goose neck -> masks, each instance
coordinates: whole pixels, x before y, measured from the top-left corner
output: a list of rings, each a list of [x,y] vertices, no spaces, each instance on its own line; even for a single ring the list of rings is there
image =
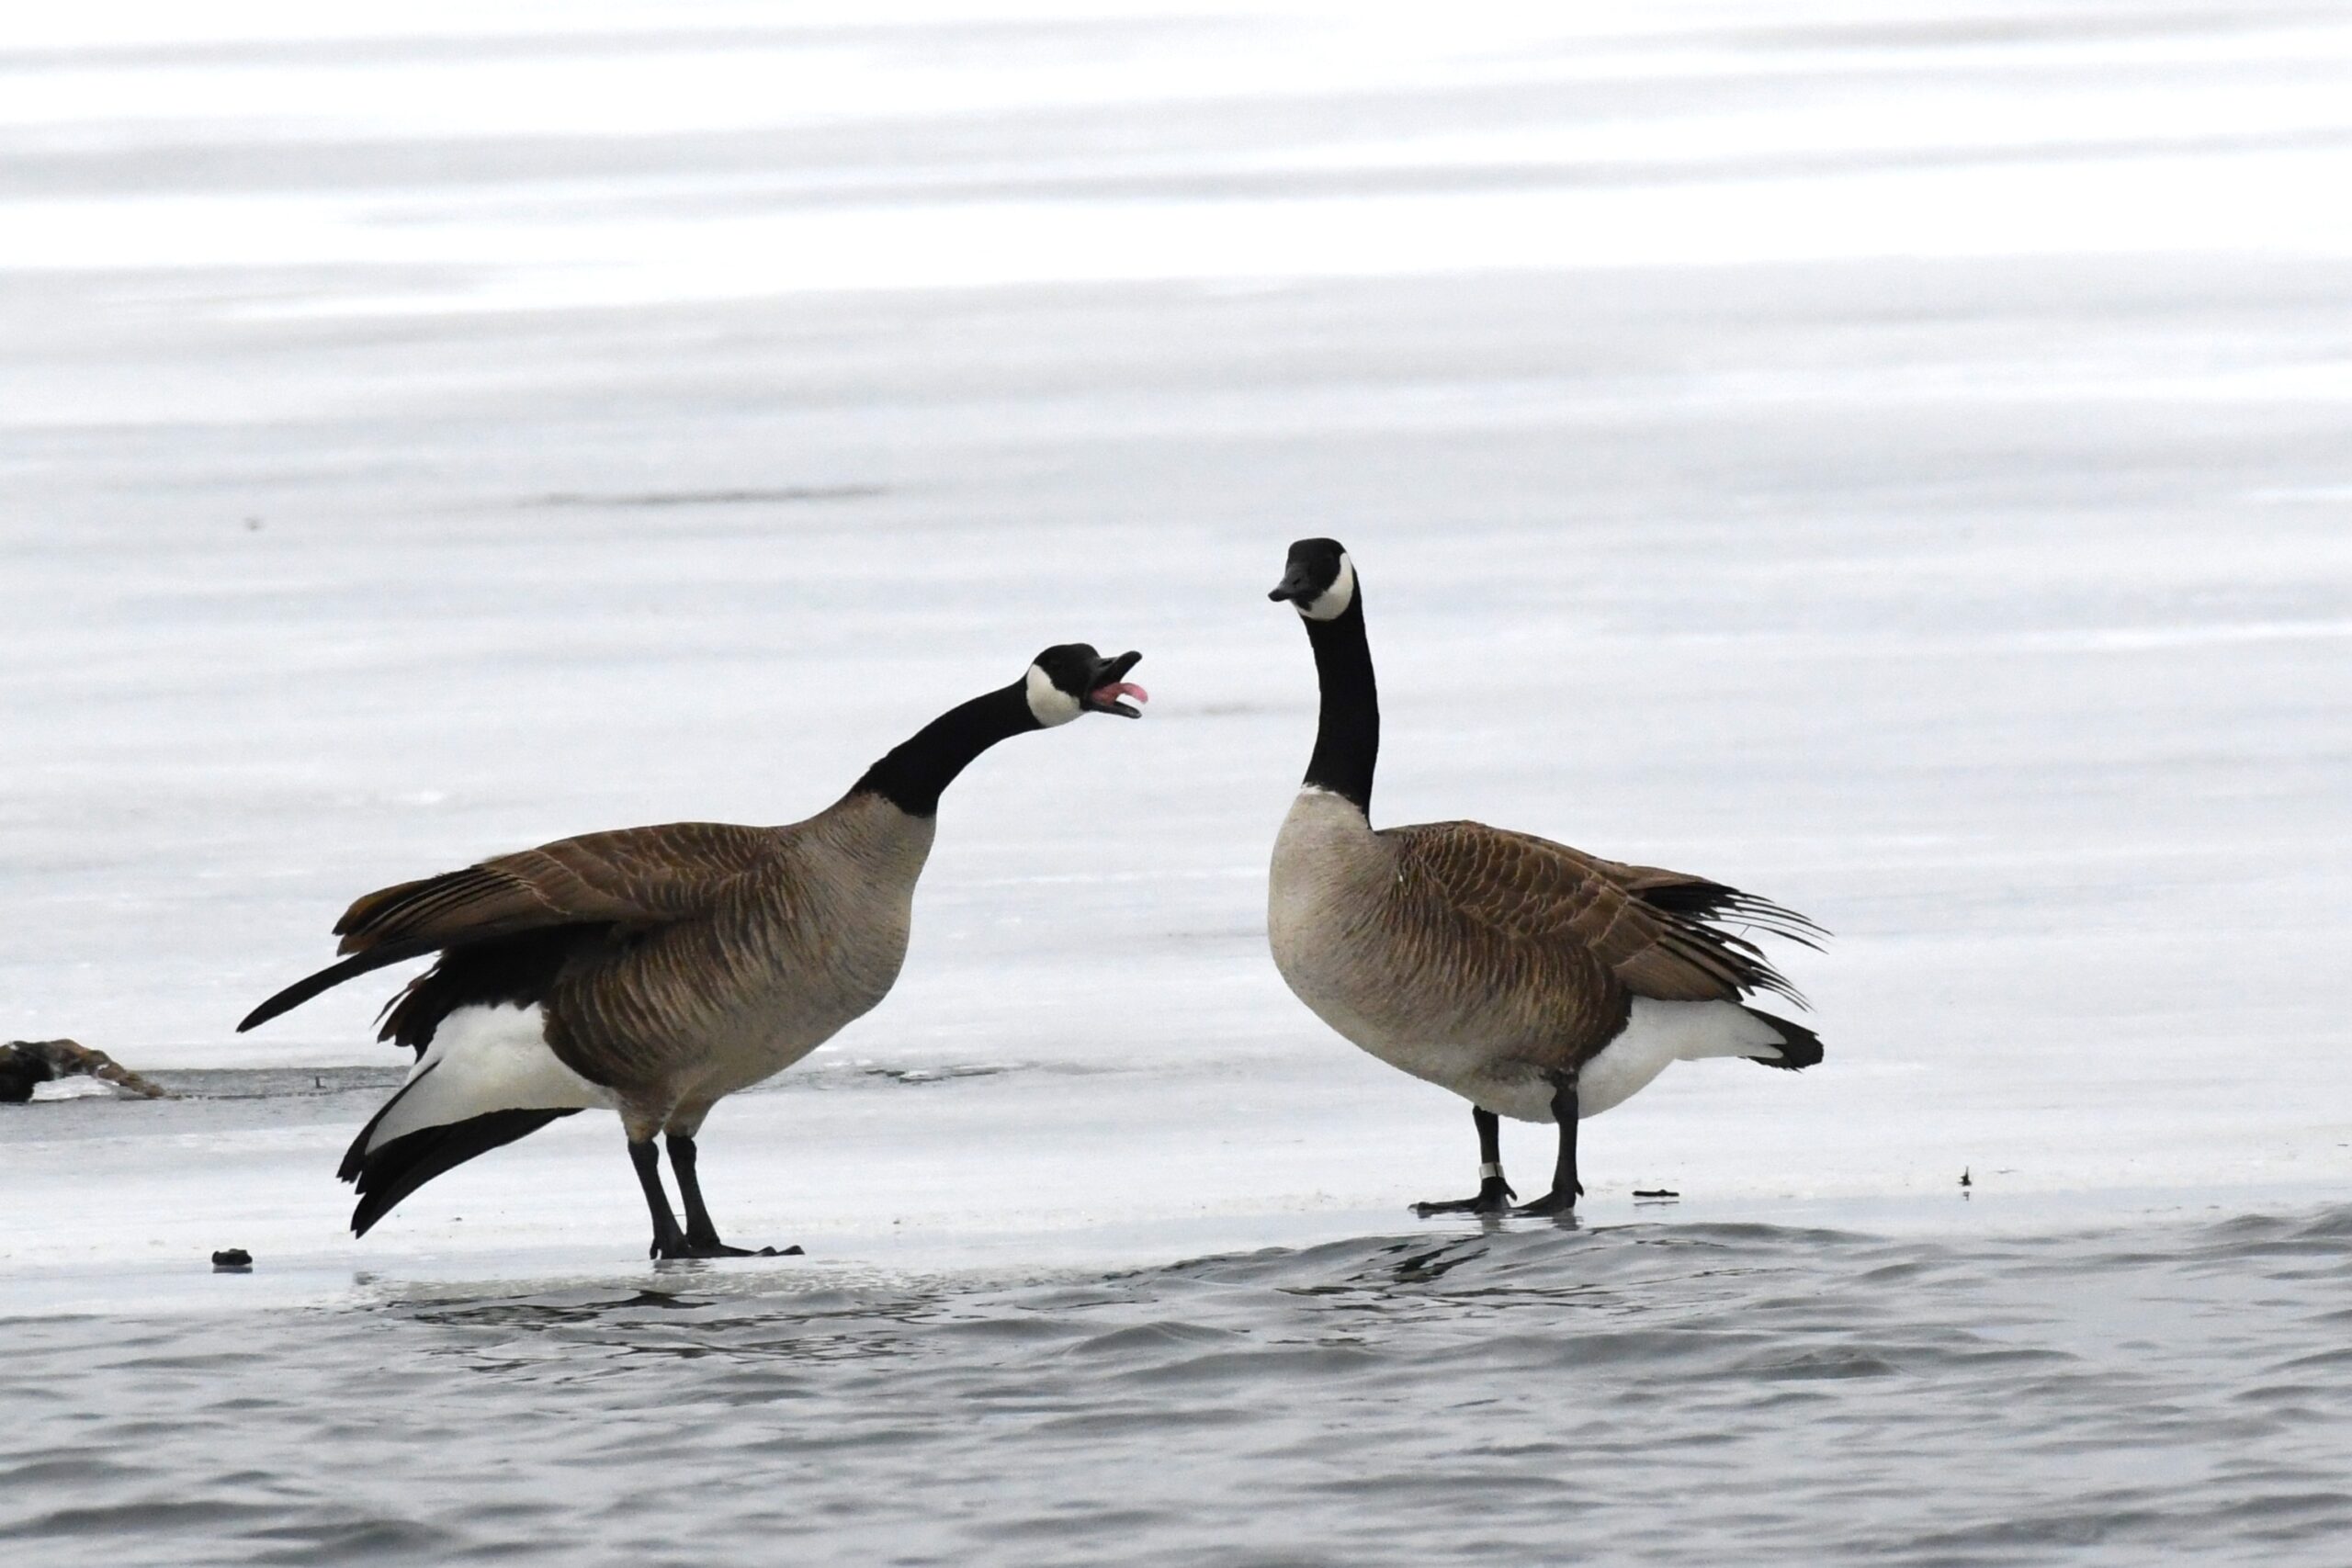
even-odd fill
[[[1317,736],[1304,780],[1306,785],[1324,789],[1349,800],[1368,815],[1379,744],[1379,715],[1375,682],[1360,590],[1344,613],[1329,621],[1304,620],[1317,662],[1320,697]]]
[[[1042,726],[1030,707],[1023,685],[1018,683],[985,694],[948,710],[875,762],[852,788],[851,795],[870,794],[883,797],[911,817],[934,818],[942,793],[977,756],[1000,741]]]

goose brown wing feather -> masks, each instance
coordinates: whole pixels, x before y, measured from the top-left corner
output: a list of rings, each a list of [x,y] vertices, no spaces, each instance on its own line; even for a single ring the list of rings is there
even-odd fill
[[[471,867],[371,892],[354,902],[334,929],[346,955],[391,946],[426,950],[568,924],[657,925],[695,918],[713,908],[735,879],[766,863],[781,845],[776,830],[727,824],[686,822],[594,833],[488,860]]]
[[[1386,830],[1397,848],[1399,882],[1404,891],[1431,894],[1515,968],[1532,960],[1518,954],[1552,954],[1565,978],[1577,971],[1572,957],[1582,954],[1634,996],[1663,1000],[1733,1000],[1756,990],[1803,1001],[1750,941],[1709,923],[1714,918],[1736,918],[1741,904],[1773,912],[1807,931],[1818,931],[1801,917],[1705,879],[1608,861],[1538,838],[1474,822],[1442,822]]]

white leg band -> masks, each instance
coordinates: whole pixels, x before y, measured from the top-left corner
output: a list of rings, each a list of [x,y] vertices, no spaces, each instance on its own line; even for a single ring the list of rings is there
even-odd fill
[[[1502,1168],[1498,1163],[1482,1163],[1479,1168],[1480,1179],[1496,1179],[1502,1178]]]

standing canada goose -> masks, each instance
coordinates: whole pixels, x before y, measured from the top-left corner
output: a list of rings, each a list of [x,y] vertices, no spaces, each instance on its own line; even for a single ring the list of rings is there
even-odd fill
[[[1823,1047],[1812,1030],[1740,1003],[1758,990],[1804,1004],[1753,943],[1722,927],[1736,923],[1812,945],[1825,931],[1800,915],[1710,879],[1600,859],[1539,838],[1461,820],[1374,830],[1367,820],[1379,739],[1379,716],[1360,582],[1348,553],[1333,539],[1294,544],[1283,580],[1268,597],[1296,608],[1314,649],[1320,688],[1319,728],[1302,788],[1279,833],[1272,861],[1268,932],[1276,964],[1293,991],[1330,1027],[1384,1061],[1470,1099],[1480,1145],[1480,1189],[1476,1198],[1416,1205],[1419,1213],[1502,1213],[1516,1195],[1501,1173],[1498,1115],[1559,1125],[1558,1155],[1551,1191],[1516,1213],[1558,1213],[1577,1198],[1577,1122],[1627,1100],[1675,1060],[1736,1055],[1793,1070],[1818,1063]]]
[[[360,1195],[351,1224],[357,1235],[435,1175],[585,1108],[616,1110],[651,1216],[655,1258],[746,1255],[720,1241],[698,1187],[695,1136],[716,1100],[788,1067],[884,998],[899,973],[908,942],[913,889],[933,843],[939,795],[979,752],[1015,734],[1058,726],[1091,711],[1137,718],[1146,693],[1123,680],[1140,654],[1104,659],[1082,643],[1046,649],[1018,681],[948,710],[872,765],[842,799],[809,819],[780,828],[680,823],[583,835],[365,896],[334,926],[346,958],[270,998],[238,1026],[247,1031],[344,981],[386,965],[437,952],[437,962],[388,1003],[381,1036],[418,1053],[407,1081],[355,1138],[338,1172]],[[660,1179],[654,1134],[663,1132],[687,1219],[681,1230]]]

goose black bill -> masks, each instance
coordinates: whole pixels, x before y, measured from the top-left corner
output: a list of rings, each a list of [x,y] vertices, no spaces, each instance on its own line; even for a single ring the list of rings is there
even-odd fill
[[[1136,704],[1148,703],[1148,694],[1140,686],[1122,679],[1141,660],[1140,652],[1130,651],[1099,661],[1093,672],[1083,705],[1086,711],[1111,714],[1132,718],[1140,718],[1140,709],[1120,699],[1132,696]]]

